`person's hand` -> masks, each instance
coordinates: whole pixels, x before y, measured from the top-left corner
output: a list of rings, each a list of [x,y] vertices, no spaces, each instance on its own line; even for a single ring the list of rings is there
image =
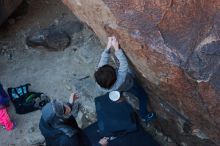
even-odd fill
[[[118,51],[119,49],[119,45],[118,41],[114,35],[112,38],[112,43],[111,41],[113,48],[114,46],[115,51]]]
[[[78,98],[79,100],[79,96],[80,97],[78,93],[71,93],[69,100],[69,103],[73,104]]]
[[[108,142],[109,137],[108,139],[108,137],[103,137],[103,138],[99,140],[99,144],[101,144],[103,146],[107,146]]]
[[[112,45],[112,37],[108,37],[108,41],[106,49],[108,49],[109,50]]]

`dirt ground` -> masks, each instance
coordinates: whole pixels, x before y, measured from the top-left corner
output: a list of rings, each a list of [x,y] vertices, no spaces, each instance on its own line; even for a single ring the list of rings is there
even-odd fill
[[[71,20],[78,21],[76,17],[66,8],[60,0],[27,0],[16,14],[9,18],[7,22],[0,28],[0,80],[6,89],[9,87],[15,87],[27,83],[31,83],[30,91],[42,92],[49,96],[52,99],[60,99],[66,102],[71,92],[78,91],[81,95],[80,103],[82,104],[77,120],[80,127],[85,127],[96,120],[95,112],[94,97],[102,93],[96,88],[93,77],[93,73],[103,48],[94,33],[85,25],[82,31],[71,36],[72,41],[69,47],[62,51],[49,51],[41,47],[35,48],[28,47],[25,41],[27,36],[33,32],[52,24]],[[16,114],[12,103],[9,108],[9,112],[12,120],[16,123],[17,127],[12,132],[7,132],[3,129],[0,129],[0,146],[18,146],[39,145],[44,142],[44,139],[40,133],[38,126],[41,113],[38,111],[22,115]],[[161,133],[154,131],[154,135],[161,143],[170,142],[172,141],[168,137],[164,137]],[[173,143],[168,143],[167,146]]]
[[[58,0],[40,0],[36,1],[28,1],[29,3],[22,7],[26,9],[21,16],[16,16],[8,19],[8,23],[4,24],[0,31],[0,43],[1,47],[0,66],[0,80],[6,89],[9,87],[15,87],[27,83],[31,83],[32,85],[30,91],[43,92],[51,98],[56,98],[67,101],[70,93],[78,90],[82,95],[84,106],[89,111],[94,112],[94,106],[93,99],[94,93],[92,88],[95,84],[92,78],[92,73],[102,50],[102,48],[98,40],[91,30],[90,30],[85,26],[82,31],[72,36],[72,44],[66,49],[64,51],[52,52],[42,48],[31,48],[26,46],[25,39],[31,33],[54,23],[58,23],[61,21],[73,20],[78,21],[76,17]],[[38,125],[41,113],[38,111],[22,115],[15,114],[14,108],[11,103],[9,110],[12,120],[16,123],[17,127],[11,132],[7,132],[0,128],[0,138],[1,136],[0,145],[3,146],[13,145],[20,146],[25,146],[34,143],[40,143],[43,139],[39,132]],[[79,115],[81,120],[84,117],[81,112]],[[11,25],[11,21],[15,21]],[[79,124],[83,126],[81,122]]]

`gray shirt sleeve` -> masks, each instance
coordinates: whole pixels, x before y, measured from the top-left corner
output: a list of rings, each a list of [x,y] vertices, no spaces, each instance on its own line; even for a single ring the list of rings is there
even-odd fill
[[[101,57],[101,58],[97,67],[98,68],[103,66],[107,64],[108,64],[110,56],[110,54],[109,49],[106,49],[102,52]]]
[[[125,82],[126,76],[128,72],[128,63],[126,57],[123,52],[122,49],[119,49],[119,50],[115,52],[115,55],[119,62],[119,66],[117,74],[117,79],[115,83],[111,88],[111,89],[105,91],[109,91],[118,90],[121,85]],[[99,63],[97,67],[98,67],[98,68],[103,66],[104,65],[108,64],[110,56],[110,53],[108,49],[105,49],[101,55],[101,58]]]
[[[115,55],[119,61],[119,66],[117,74],[117,79],[115,83],[111,89],[110,89],[111,91],[116,90],[118,90],[121,85],[125,82],[126,76],[128,72],[128,63],[126,57],[123,52],[122,49],[119,49],[119,50],[115,52]]]

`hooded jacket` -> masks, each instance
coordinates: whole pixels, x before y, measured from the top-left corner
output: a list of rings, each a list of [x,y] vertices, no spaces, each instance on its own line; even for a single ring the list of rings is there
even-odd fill
[[[61,117],[57,116],[53,107],[53,103],[51,102],[44,106],[44,107],[42,110],[42,115],[40,121],[39,128],[42,134],[45,138],[46,144],[46,146],[83,146],[79,138],[80,133],[80,129],[79,129],[74,117],[72,116],[71,115],[68,119],[64,119]]]
[[[52,128],[57,129],[61,131],[66,135],[69,137],[71,137],[78,132],[78,127],[74,127],[68,124],[66,124],[68,120],[63,117],[58,117],[56,113],[53,105],[53,101],[49,103],[44,106],[42,110],[42,118],[44,121],[45,122],[49,124]]]

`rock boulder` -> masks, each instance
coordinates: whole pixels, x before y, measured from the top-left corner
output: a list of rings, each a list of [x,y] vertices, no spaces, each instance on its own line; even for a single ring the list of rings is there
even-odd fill
[[[209,1],[201,0],[187,0],[185,1],[179,0],[88,0],[62,0],[73,12],[73,13],[90,26],[104,44],[107,40],[107,36],[113,34],[119,38],[121,45],[129,59],[136,69],[143,84],[150,93],[150,103],[153,110],[157,112],[158,116],[158,121],[154,122],[156,127],[160,128],[165,134],[173,138],[178,144],[182,144],[190,146],[197,146],[218,145],[220,141],[220,45],[220,0],[214,0]]]

